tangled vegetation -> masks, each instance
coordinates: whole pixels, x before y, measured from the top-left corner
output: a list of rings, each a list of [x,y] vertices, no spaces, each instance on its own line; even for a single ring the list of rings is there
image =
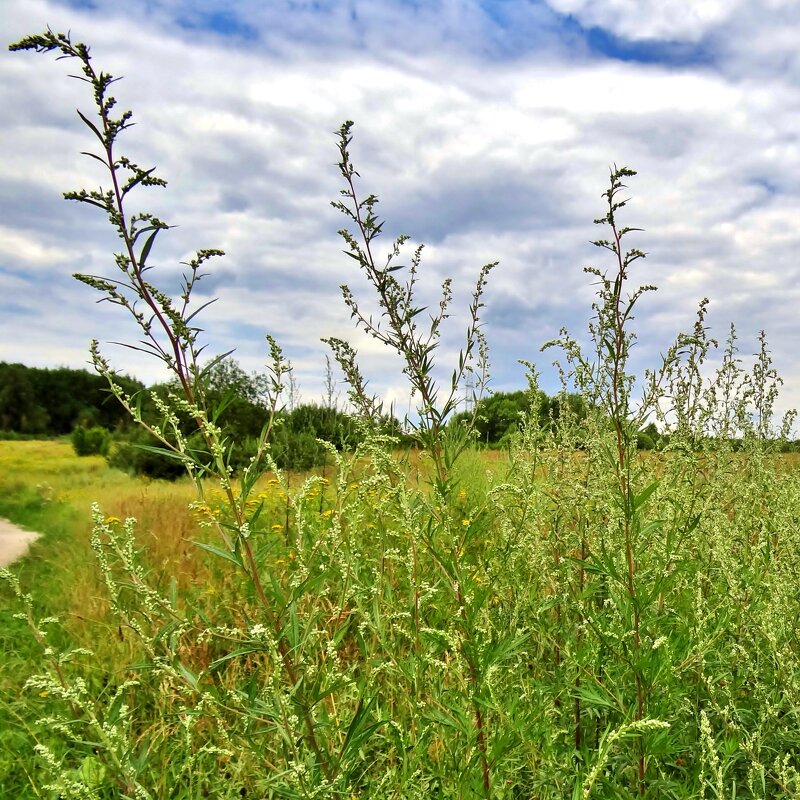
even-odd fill
[[[206,389],[191,295],[204,263],[220,252],[202,249],[188,266],[181,298],[170,298],[150,277],[149,253],[167,225],[149,213],[127,211],[131,190],[164,182],[114,150],[131,114],[115,116],[110,74],[95,71],[86,47],[49,31],[11,46],[17,50],[53,51],[78,62],[98,104],[96,118],[80,115],[96,139],[110,188],[66,196],[104,211],[123,244],[113,277],[77,277],[132,314],[148,349],[172,371],[176,386],[156,402],[160,421],[147,422],[94,346],[92,358],[118,398],[193,480],[197,494],[194,510],[210,535],[198,539],[197,557],[211,556],[207,591],[178,591],[176,581],[156,580],[132,519],[109,518],[96,506],[92,544],[103,579],[109,610],[131,659],[100,687],[87,678],[105,653],[71,645],[54,618],[39,619],[32,598],[13,573],[5,573],[41,649],[41,670],[26,681],[27,693],[45,700],[27,772],[39,795],[69,798],[265,797],[296,798],[787,798],[799,797],[800,621],[800,479],[779,453],[793,419],[774,420],[779,381],[763,335],[755,362],[746,368],[731,330],[716,370],[707,365],[712,348],[702,300],[693,330],[678,335],[661,362],[641,377],[629,372],[633,309],[653,287],[630,280],[645,253],[626,244],[634,230],[620,222],[629,170],[613,168],[600,217],[609,267],[587,269],[598,287],[586,348],[567,330],[547,346],[558,350],[565,392],[581,402],[560,404],[558,414],[540,412],[535,372],[530,371],[530,412],[509,444],[507,469],[486,475],[474,451],[475,415],[450,425],[465,380],[485,381],[489,358],[480,323],[483,291],[494,264],[478,269],[462,351],[441,383],[435,358],[452,299],[448,280],[433,311],[419,306],[415,292],[423,272],[419,248],[406,267],[396,263],[407,238],[392,242],[386,262],[374,255],[381,228],[375,194],[363,195],[351,156],[352,124],[343,125],[338,136],[344,242],[374,298],[370,308],[343,286],[344,300],[357,324],[401,357],[418,405],[411,432],[423,458],[397,454],[352,347],[340,338],[328,341],[348,383],[360,430],[351,454],[326,444],[334,468],[326,481],[314,474],[292,490],[271,451],[277,396],[287,376],[287,362],[270,338],[270,398],[262,431],[236,481],[232,478],[231,447],[218,426],[219,403]],[[660,454],[638,450],[638,433],[651,422],[669,438]],[[183,418],[194,419],[196,444],[183,433]]]

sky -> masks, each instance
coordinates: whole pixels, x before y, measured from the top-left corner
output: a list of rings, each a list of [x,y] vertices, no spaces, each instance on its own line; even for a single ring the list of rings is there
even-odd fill
[[[303,401],[322,400],[327,336],[346,338],[355,346],[371,388],[404,415],[410,398],[397,359],[355,328],[338,287],[346,282],[367,310],[375,308],[367,286],[336,232],[347,222],[330,204],[340,191],[335,132],[346,119],[355,121],[352,155],[363,193],[376,193],[385,227],[378,251],[385,254],[399,233],[425,245],[420,273],[421,300],[435,306],[442,279],[452,277],[455,297],[437,357],[442,376],[450,376],[467,326],[466,306],[481,265],[499,261],[490,277],[483,314],[495,392],[525,387],[524,359],[536,364],[546,391],[558,388],[552,352],[539,349],[565,326],[583,342],[594,290],[582,267],[612,268],[608,255],[592,246],[612,164],[634,168],[621,223],[644,230],[628,240],[649,255],[633,269],[632,281],[660,287],[640,301],[633,367],[653,367],[679,331],[691,330],[699,300],[710,297],[708,324],[720,340],[735,323],[745,361],[756,351],[758,331],[765,329],[775,364],[785,381],[780,408],[800,406],[800,225],[800,3],[790,0],[235,0],[3,0],[0,33],[7,44],[50,26],[90,45],[96,67],[125,78],[114,87],[120,107],[133,109],[136,125],[121,137],[119,151],[168,180],[167,189],[145,189],[130,200],[130,210],[153,211],[175,228],[163,234],[151,256],[153,280],[175,293],[182,263],[201,247],[226,250],[199,287],[199,300],[218,298],[199,318],[209,355],[232,349],[246,371],[264,369],[267,333],[275,337],[292,363]],[[137,330],[121,309],[102,302],[71,273],[113,274],[118,241],[99,211],[62,200],[63,191],[102,184],[99,166],[79,153],[92,145],[75,109],[93,110],[85,84],[68,78],[73,66],[48,55],[3,52],[0,62],[0,308],[0,360],[43,366],[86,366],[90,339],[98,338],[112,365],[149,383],[166,377],[158,362],[110,342],[136,342]]]

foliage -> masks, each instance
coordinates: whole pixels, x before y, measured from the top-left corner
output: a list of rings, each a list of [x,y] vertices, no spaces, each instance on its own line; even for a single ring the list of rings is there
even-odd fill
[[[568,408],[569,413],[583,419],[587,413],[584,399],[580,394],[564,392],[550,397],[539,388],[509,392],[497,392],[480,399],[473,412],[462,412],[453,418],[453,424],[469,423],[474,418],[473,427],[477,441],[490,446],[494,446],[507,443],[514,434],[518,433],[522,424],[527,417],[534,413],[542,427],[556,430],[563,409]]]
[[[185,475],[186,470],[182,462],[170,455],[168,450],[165,454],[158,437],[143,428],[134,428],[124,437],[117,437],[106,453],[109,466],[119,469],[130,474],[153,479],[174,480]],[[197,445],[196,439],[191,443]]]
[[[357,417],[333,407],[314,404],[300,404],[292,410],[279,414],[279,423],[271,439],[270,450],[278,468],[296,471],[304,471],[327,464],[331,447],[341,452],[353,452],[364,440],[365,436],[363,423]],[[389,415],[381,415],[374,421],[378,431],[390,436],[401,437],[398,421]]]
[[[353,450],[363,437],[354,417],[335,408],[303,403],[291,411],[281,410],[273,413],[259,402],[253,388],[255,384],[241,370],[238,379],[230,383],[208,383],[208,399],[216,410],[220,435],[228,444],[228,463],[235,473],[247,467],[252,457],[258,452],[260,438],[265,422],[273,415],[274,429],[269,446],[272,459],[279,468],[300,472],[325,464],[328,458],[326,442],[339,450]],[[163,452],[158,435],[141,428],[133,428],[125,434],[117,436],[109,457],[109,464],[135,475],[172,480],[185,474],[184,463],[171,452]],[[142,419],[153,431],[159,422],[159,404],[167,403],[176,386],[165,384],[151,387],[137,409]],[[176,409],[177,428],[197,460],[207,465],[210,461],[205,440],[196,430],[196,423],[186,411]],[[236,373],[236,361],[225,359],[227,374]],[[380,423],[388,430],[392,429],[389,419]],[[176,446],[176,437],[170,435],[171,446]]]
[[[356,324],[400,357],[418,407],[411,434],[419,450],[398,455],[351,344],[329,338],[360,418],[352,454],[325,440],[332,478],[310,475],[292,490],[272,451],[296,410],[280,426],[278,400],[290,368],[271,338],[265,421],[234,481],[234,448],[220,423],[229,397],[214,394],[190,302],[201,264],[219,251],[202,251],[189,263],[179,302],[153,282],[147,259],[164,224],[148,213],[126,214],[129,191],[164,182],[114,151],[131,113],[112,116],[111,75],[95,72],[86,47],[49,31],[11,46],[76,57],[95,95],[97,120],[80,115],[97,140],[112,188],[67,196],[104,210],[123,243],[118,278],[78,277],[132,314],[145,344],[176,376],[173,385],[149,395],[159,415],[151,420],[115,380],[95,345],[94,362],[136,421],[190,477],[198,494],[193,510],[206,530],[196,558],[213,556],[202,590],[179,590],[180,568],[169,579],[149,561],[133,518],[108,517],[95,505],[92,543],[109,608],[105,631],[118,629],[129,656],[106,687],[86,682],[93,657],[38,608],[16,574],[4,574],[42,653],[40,668],[25,683],[28,694],[47,701],[33,734],[38,741],[31,771],[35,792],[65,797],[475,798],[793,798],[800,794],[800,654],[798,643],[800,556],[800,482],[779,454],[794,418],[776,422],[774,411],[780,382],[762,334],[754,364],[744,367],[733,328],[714,372],[704,299],[691,332],[678,334],[661,361],[640,377],[631,372],[634,312],[652,285],[628,288],[645,252],[626,246],[635,229],[619,223],[629,168],[611,170],[597,246],[610,254],[611,266],[586,269],[598,289],[584,345],[566,329],[548,346],[559,349],[562,390],[554,404],[542,396],[532,369],[526,408],[507,398],[485,403],[509,440],[507,473],[487,476],[472,448],[489,361],[479,316],[491,264],[478,270],[461,351],[447,369],[439,360],[453,292],[447,280],[432,311],[418,303],[422,248],[399,264],[408,237],[395,238],[384,262],[375,255],[382,228],[375,194],[363,195],[351,155],[352,123],[338,133],[343,238],[373,300],[362,299],[346,284],[342,296]],[[451,424],[467,377],[479,380],[473,415]],[[661,453],[638,449],[656,423]]]
[[[0,441],[20,441],[41,440],[43,435],[41,433],[37,434],[31,433],[20,433],[16,431],[0,430]]]
[[[180,388],[176,382],[153,385],[136,396],[136,413],[143,424],[117,435],[109,454],[109,464],[135,475],[141,475],[151,478],[173,480],[185,474],[184,462],[174,454],[178,442],[184,439],[199,461],[207,463],[209,459],[205,440],[197,431],[197,423],[185,408],[174,408],[174,429],[159,430],[161,411]],[[265,423],[274,415],[274,411],[261,405],[256,394],[257,378],[246,374],[233,358],[225,357],[211,362],[204,374],[204,385],[209,409],[213,409],[221,435],[234,445],[229,462],[234,468],[247,462],[257,449],[257,441]],[[168,440],[171,450],[161,447],[164,436]]]
[[[101,426],[110,430],[127,426],[130,417],[109,392],[107,381],[101,376],[82,370],[63,368],[50,369],[27,367],[23,365],[0,362],[0,429],[28,434],[51,435],[68,435],[76,425]],[[116,380],[132,395],[143,388],[141,384],[129,378],[116,376]]]
[[[78,456],[101,455],[106,455],[108,452],[111,438],[109,433],[105,428],[98,426],[90,427],[78,426],[72,431],[71,440],[75,452]]]
[[[271,452],[276,464],[279,468],[295,471],[303,471],[325,464],[328,458],[328,449],[325,443],[339,450],[353,450],[361,438],[353,418],[335,409],[311,404],[298,406],[293,410],[280,416],[280,424],[277,428],[271,442]]]

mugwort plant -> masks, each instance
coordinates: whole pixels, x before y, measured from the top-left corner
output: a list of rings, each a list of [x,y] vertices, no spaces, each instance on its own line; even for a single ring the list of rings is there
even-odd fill
[[[630,168],[612,168],[596,245],[610,257],[610,267],[587,268],[597,290],[586,337],[564,331],[545,347],[558,350],[564,402],[542,416],[535,368],[529,364],[530,413],[522,416],[501,470],[488,471],[474,436],[475,417],[454,414],[468,380],[480,394],[488,383],[489,358],[480,315],[493,263],[478,268],[461,351],[449,367],[439,357],[454,294],[447,279],[432,310],[419,301],[423,250],[401,235],[379,256],[378,196],[364,191],[353,161],[353,122],[344,122],[337,136],[345,251],[372,300],[345,282],[341,297],[356,326],[397,355],[417,406],[406,448],[379,423],[386,411],[369,389],[354,346],[339,337],[326,340],[348,384],[351,409],[363,434],[349,453],[327,445],[331,470],[291,484],[275,463],[270,444],[291,370],[277,341],[267,336],[270,384],[262,431],[250,460],[237,473],[219,419],[225,403],[206,386],[216,360],[205,361],[194,291],[219,249],[202,249],[186,264],[178,295],[169,293],[153,264],[153,250],[170,225],[133,205],[143,188],[164,188],[166,181],[118,151],[133,121],[110,94],[116,78],[95,68],[87,46],[50,30],[10,45],[12,50],[53,53],[76,64],[94,100],[94,113],[77,112],[94,147],[85,154],[104,170],[104,188],[66,192],[65,198],[102,211],[121,243],[110,274],[75,276],[133,319],[142,349],[163,363],[173,377],[168,394],[152,394],[161,418],[154,426],[141,413],[141,397],[125,394],[95,342],[92,362],[133,418],[160,442],[157,449],[182,464],[196,489],[197,538],[193,558],[211,564],[212,584],[184,593],[156,578],[134,519],[116,520],[95,506],[91,542],[112,623],[97,623],[119,633],[116,650],[99,637],[94,647],[64,646],[70,625],[38,616],[32,595],[12,572],[2,572],[42,653],[38,671],[24,682],[38,717],[30,737],[30,796],[74,798],[513,798],[790,798],[798,796],[800,560],[800,488],[794,466],[781,452],[794,418],[774,419],[779,380],[763,334],[753,366],[745,367],[733,328],[720,355],[705,323],[708,300],[701,301],[693,330],[677,335],[658,364],[638,377],[629,360],[636,343],[634,311],[655,286],[631,283],[646,254],[627,242],[640,231],[622,224]],[[658,450],[639,450],[639,432],[650,422],[658,428]],[[112,676],[99,686],[97,668]]]

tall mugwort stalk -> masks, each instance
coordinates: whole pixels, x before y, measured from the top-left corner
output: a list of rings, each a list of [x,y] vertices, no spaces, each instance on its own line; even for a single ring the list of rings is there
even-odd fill
[[[304,685],[303,675],[287,637],[282,615],[269,597],[248,535],[258,513],[247,514],[248,497],[258,478],[270,465],[268,443],[289,366],[274,338],[267,336],[271,360],[270,405],[254,456],[242,474],[238,496],[234,491],[226,443],[215,421],[219,411],[209,405],[203,378],[228,352],[201,366],[200,358],[205,347],[199,343],[196,316],[214,300],[190,308],[193,290],[204,276],[202,269],[209,259],[225,255],[220,249],[201,249],[188,263],[177,302],[150,279],[151,255],[157,236],[171,226],[149,212],[129,213],[127,204],[131,192],[138,187],[166,187],[166,181],[155,174],[155,167],[146,169],[116,151],[118,137],[132,126],[132,111],[115,112],[116,100],[108,91],[118,78],[94,68],[88,45],[72,42],[70,35],[47,30],[44,34],[28,36],[9,46],[12,51],[58,52],[58,59],[76,59],[82,72],[74,77],[91,87],[97,115],[94,120],[79,110],[78,115],[97,141],[98,150],[83,153],[101,165],[109,181],[109,189],[66,191],[64,198],[103,210],[124,247],[113,257],[120,274],[112,277],[76,273],[75,278],[101,293],[102,299],[125,308],[135,321],[143,337],[138,345],[123,345],[157,357],[175,378],[182,394],[170,393],[172,407],[153,396],[165,421],[164,428],[150,426],[142,419],[140,406],[114,382],[109,362],[100,354],[98,343],[93,341],[91,350],[94,367],[109,380],[110,388],[135,419],[160,440],[164,453],[182,461],[195,481],[201,500],[204,492],[201,477],[207,473],[218,480],[234,522],[229,528],[216,523],[227,554],[252,584],[275,639],[298,714],[304,720],[305,737],[327,779],[333,777],[332,757],[319,743]],[[178,413],[189,414],[203,437],[212,461],[201,461],[189,449],[180,429]]]
[[[417,418],[405,420],[415,438],[434,463],[433,500],[444,528],[453,527],[452,510],[457,486],[451,475],[453,467],[470,442],[478,405],[475,401],[472,417],[463,429],[446,425],[461,401],[463,385],[467,376],[476,376],[476,400],[488,381],[488,348],[481,329],[480,312],[489,273],[497,263],[481,266],[467,311],[467,331],[448,385],[442,387],[436,375],[435,351],[441,346],[442,326],[449,315],[452,298],[451,279],[443,280],[438,306],[432,311],[420,304],[416,294],[423,247],[417,245],[407,267],[396,262],[410,237],[402,234],[393,241],[384,262],[377,261],[376,244],[385,224],[376,214],[378,199],[373,193],[363,197],[358,191],[356,179],[360,177],[350,157],[353,122],[347,121],[338,130],[339,169],[345,184],[340,199],[332,203],[348,220],[355,230],[344,228],[339,231],[346,245],[345,253],[354,260],[376,294],[377,314],[366,312],[347,283],[341,286],[343,299],[358,327],[399,356],[413,396],[418,397]],[[459,608],[461,651],[468,669],[484,796],[491,797],[491,770],[485,713],[480,695],[483,677],[474,640],[475,635],[460,561],[470,533],[468,529],[458,536],[448,552],[441,551],[431,536],[423,542],[448,580]],[[327,339],[351,389],[351,396],[366,415],[380,413],[380,405],[368,393],[351,344],[339,339]],[[420,612],[415,598],[415,618]],[[417,556],[414,549],[415,576]]]

